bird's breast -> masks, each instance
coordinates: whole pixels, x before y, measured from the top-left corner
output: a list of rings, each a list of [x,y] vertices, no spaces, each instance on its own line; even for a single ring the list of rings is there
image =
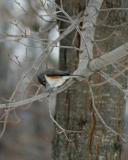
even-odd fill
[[[51,77],[47,76],[46,75],[46,79],[48,83],[52,88],[57,87],[63,85],[63,84],[66,80],[67,79],[69,78],[57,76],[49,76]]]

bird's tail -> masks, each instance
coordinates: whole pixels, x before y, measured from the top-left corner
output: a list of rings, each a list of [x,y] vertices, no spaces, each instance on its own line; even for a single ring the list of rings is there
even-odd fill
[[[85,78],[85,76],[81,75],[71,75],[71,77],[78,77]]]

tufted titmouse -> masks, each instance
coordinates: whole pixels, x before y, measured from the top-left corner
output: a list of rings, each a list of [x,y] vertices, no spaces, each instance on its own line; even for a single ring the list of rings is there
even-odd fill
[[[75,78],[79,76],[80,77],[84,77],[80,75],[73,75],[67,71],[56,70],[52,69],[47,69],[45,72],[41,73],[38,75],[38,79],[39,83],[40,83],[46,87],[48,83],[48,85],[52,88],[55,88],[59,86],[63,85],[66,80],[71,78]]]

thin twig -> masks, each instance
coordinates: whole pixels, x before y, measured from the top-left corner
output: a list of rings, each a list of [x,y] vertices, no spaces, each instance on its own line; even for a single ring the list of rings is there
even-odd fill
[[[91,94],[92,102],[92,106],[96,114],[101,122],[105,127],[106,128],[115,135],[116,135],[120,136],[123,141],[126,141],[124,137],[119,133],[117,132],[109,126],[108,126],[99,112],[96,107],[95,102],[93,90],[90,84],[89,85],[89,89]]]
[[[104,85],[111,81],[112,78],[113,79],[115,79],[128,70],[128,68],[124,68],[124,69],[120,71],[120,72],[116,74],[112,77],[111,78],[110,80],[110,78],[109,78],[104,81],[99,83],[94,83],[96,84],[92,83],[90,84],[94,87],[104,86],[102,85]]]

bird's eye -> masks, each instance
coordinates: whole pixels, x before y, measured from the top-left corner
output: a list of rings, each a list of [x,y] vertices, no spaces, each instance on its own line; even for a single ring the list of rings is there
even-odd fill
[[[42,81],[42,83],[45,87],[46,86],[46,82],[44,78]]]

